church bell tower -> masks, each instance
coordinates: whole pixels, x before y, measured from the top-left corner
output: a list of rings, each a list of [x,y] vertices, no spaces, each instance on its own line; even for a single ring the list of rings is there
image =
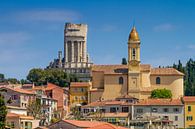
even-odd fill
[[[140,76],[140,39],[137,31],[136,30],[135,26],[134,26],[131,31],[129,35],[128,44],[128,93],[126,93],[137,98],[140,98],[140,89],[141,85]]]
[[[134,26],[129,35],[128,44],[128,59],[129,71],[138,71],[140,70],[139,65],[140,67],[140,41],[138,33],[136,30],[135,26]]]

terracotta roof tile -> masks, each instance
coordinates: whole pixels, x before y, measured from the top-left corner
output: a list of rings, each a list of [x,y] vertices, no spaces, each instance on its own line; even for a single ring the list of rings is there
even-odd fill
[[[34,118],[32,116],[28,116],[14,113],[7,113],[6,117],[9,118],[13,118],[14,117],[18,118],[23,119],[33,120]]]
[[[92,84],[90,82],[71,82],[70,87],[88,87]]]
[[[152,68],[151,71],[151,75],[177,75],[184,76],[184,74],[173,68]]]
[[[33,90],[51,90],[57,88],[61,88],[61,87],[51,83],[46,84],[48,85],[36,86],[34,86]]]
[[[138,103],[134,104],[140,106],[153,105],[158,106],[158,105],[162,106],[173,105],[183,105],[182,101],[179,99],[146,99],[144,100],[140,100]]]
[[[183,99],[184,102],[195,102],[195,96],[184,96]]]
[[[63,120],[63,121],[76,126],[79,127],[83,128],[92,127],[99,125],[105,122],[91,121],[86,121],[72,120]]]
[[[16,88],[6,87],[2,86],[4,87],[0,87],[2,89],[8,89],[19,93],[28,94],[35,94],[35,92],[30,90],[25,90],[20,88]]]
[[[104,74],[127,74],[128,72],[128,65],[93,65],[92,67],[92,71],[95,72],[104,72]],[[150,69],[150,65],[146,64],[142,64],[140,65],[141,67],[141,71],[151,70]]]
[[[108,123],[106,123],[92,127],[86,129],[127,129],[127,128],[113,125]]]

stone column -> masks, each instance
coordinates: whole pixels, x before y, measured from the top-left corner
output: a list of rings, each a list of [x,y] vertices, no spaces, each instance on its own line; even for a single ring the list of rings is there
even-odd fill
[[[86,56],[87,58],[86,52],[86,48],[87,50],[86,45],[86,43],[87,42],[83,41],[83,61],[86,62]]]
[[[80,60],[80,50],[79,52],[80,48],[79,42],[77,42],[77,62],[81,61]]]
[[[71,54],[71,62],[74,62],[74,42],[72,40],[71,45],[71,51],[72,49]]]
[[[80,62],[82,62],[82,44],[83,43],[79,42],[80,46],[80,50],[79,54]]]
[[[86,61],[85,60],[84,53],[84,42],[81,42],[82,46],[82,62]]]
[[[68,44],[69,43],[65,42],[65,54],[64,59],[65,57],[65,62],[68,62]]]

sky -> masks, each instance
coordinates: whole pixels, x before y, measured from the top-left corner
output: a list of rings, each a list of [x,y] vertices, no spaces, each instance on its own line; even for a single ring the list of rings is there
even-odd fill
[[[59,50],[63,51],[64,36],[64,26],[66,22],[79,23],[83,23],[88,25],[87,49],[91,59],[94,64],[120,64],[123,57],[127,57],[127,44],[128,36],[134,24],[135,25],[141,40],[141,64],[150,64],[154,67],[171,65],[174,63],[178,62],[179,58],[184,64],[190,58],[195,59],[195,0],[0,0],[0,73],[4,73],[6,78],[10,78],[25,79],[30,69],[35,68],[44,68],[55,58],[57,58],[57,53]]]

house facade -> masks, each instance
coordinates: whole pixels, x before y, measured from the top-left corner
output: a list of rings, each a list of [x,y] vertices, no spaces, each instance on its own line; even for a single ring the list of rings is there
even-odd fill
[[[184,96],[183,99],[184,104],[185,108],[185,113],[184,117],[185,115],[184,121],[185,119],[185,128],[195,128],[195,96]]]
[[[91,83],[89,82],[71,82],[70,87],[70,107],[73,107],[77,105],[86,105],[88,102],[88,93],[91,87]]]

